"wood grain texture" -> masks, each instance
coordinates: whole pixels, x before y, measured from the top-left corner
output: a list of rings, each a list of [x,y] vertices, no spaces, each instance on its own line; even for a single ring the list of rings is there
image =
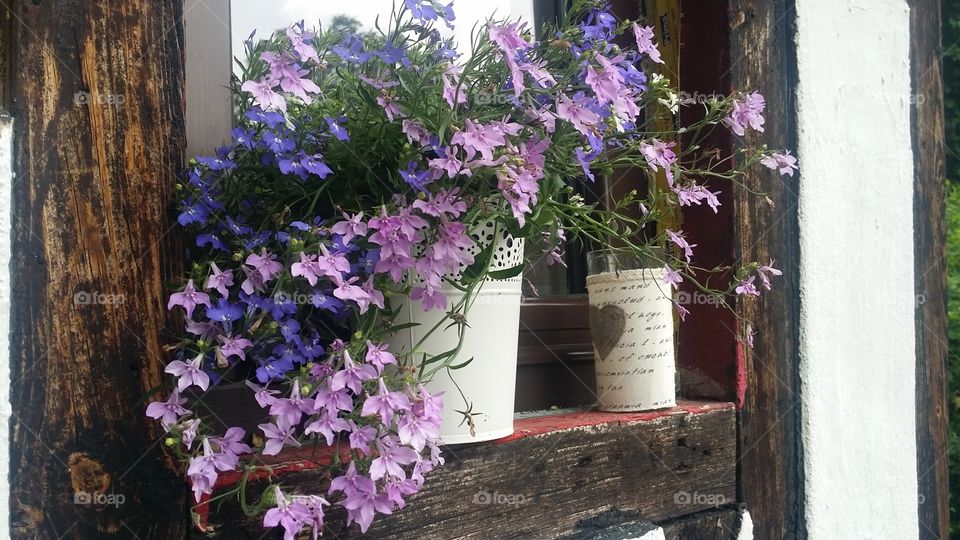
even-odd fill
[[[916,323],[917,376],[916,381],[916,402],[919,532],[922,539],[948,538],[949,518],[946,363],[947,348],[945,229],[945,185],[943,87],[941,75],[940,1],[932,0],[911,0],[911,56],[913,107],[911,117],[914,146],[915,180],[914,202]]]
[[[11,471],[12,530],[15,538],[179,538],[187,526],[184,482],[159,451],[155,426],[144,417],[144,392],[160,384],[164,363],[159,333],[166,320],[164,276],[170,276],[180,257],[169,253],[171,191],[184,163],[182,2],[143,0],[76,0],[57,2],[26,0],[3,4],[12,11],[10,89],[16,128],[13,253]],[[98,497],[117,504],[83,503]]]
[[[735,430],[736,413],[732,405],[694,414],[689,412],[664,416],[651,420],[555,430],[502,443],[458,447],[446,452],[446,465],[432,474],[423,490],[395,515],[378,518],[365,538],[551,538],[572,532],[578,521],[613,508],[637,512],[643,519],[657,522],[715,507],[717,500],[732,501],[736,497],[735,470],[736,447],[729,434]],[[278,538],[276,530],[265,536],[259,520],[245,518],[235,502],[225,502],[211,518],[211,524],[217,527],[212,538]],[[328,480],[315,471],[301,471],[277,476],[288,492],[324,492]],[[326,534],[336,538],[358,536],[355,529],[343,530],[343,513],[333,509]],[[263,487],[263,483],[248,486],[248,499],[254,501]],[[694,492],[707,496],[693,499]],[[210,538],[197,532],[195,538]]]
[[[742,313],[758,332],[753,350],[744,347],[748,392],[740,415],[739,440],[740,495],[754,519],[756,538],[804,538],[804,526],[799,367],[799,235],[797,185],[799,178],[780,177],[761,166],[751,170],[745,181],[752,189],[767,193],[777,206],[772,209],[764,200],[740,191],[736,203],[736,225],[739,255],[746,261],[773,258],[784,273],[772,291],[742,306]],[[795,148],[795,98],[796,62],[793,46],[794,7],[791,0],[731,0],[729,26],[732,46],[731,83],[736,90],[757,90],[767,98],[765,133],[748,135],[748,143],[766,143],[775,148]]]

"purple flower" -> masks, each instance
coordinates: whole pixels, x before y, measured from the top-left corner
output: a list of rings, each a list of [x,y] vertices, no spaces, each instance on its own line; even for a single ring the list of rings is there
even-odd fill
[[[319,65],[320,60],[314,47],[306,42],[316,39],[316,33],[304,30],[304,21],[301,20],[298,24],[292,26],[287,29],[286,34],[293,48],[304,62],[310,60]]]
[[[758,296],[761,294],[754,284],[755,276],[751,276],[745,280],[741,281],[738,285],[735,290],[736,294],[741,295],[747,295]]]
[[[348,391],[344,388],[340,388],[336,390],[331,390],[329,381],[319,384],[317,392],[314,397],[314,408],[313,412],[320,412],[325,410],[335,416],[341,411],[352,411],[354,408],[353,400]]]
[[[235,456],[252,453],[250,446],[242,442],[246,433],[241,427],[229,427],[222,437],[210,437],[210,443],[217,445],[221,453]]]
[[[323,273],[317,263],[317,256],[307,254],[301,251],[300,256],[300,262],[291,264],[291,275],[294,277],[304,277],[311,286],[315,286]]]
[[[368,310],[371,299],[369,294],[360,286],[353,285],[359,278],[355,276],[345,281],[339,276],[335,276],[334,281],[337,286],[333,291],[334,296],[342,300],[350,300],[357,304],[360,314],[364,313]]]
[[[209,296],[205,293],[196,291],[192,278],[190,279],[182,292],[172,293],[168,301],[168,310],[172,309],[176,306],[180,306],[185,309],[187,318],[192,318],[193,311],[197,305],[203,305],[209,307],[210,303]]]
[[[333,174],[333,170],[322,160],[322,156],[318,155],[307,155],[301,152],[300,157],[300,164],[304,170],[319,177],[321,179],[325,179],[331,174]]]
[[[305,425],[304,435],[308,435],[317,433],[323,436],[328,446],[333,445],[334,439],[338,433],[349,430],[349,424],[335,414],[325,409],[313,420]]]
[[[760,132],[764,132],[764,119],[762,115],[765,107],[765,100],[763,96],[756,92],[744,95],[743,99],[735,99],[732,105],[732,109],[729,116],[722,121],[735,134],[741,136],[745,135],[745,129],[748,127]]]
[[[683,282],[683,278],[679,272],[672,269],[666,265],[664,267],[664,277],[663,279],[664,283],[674,288],[674,289],[678,289],[681,282]]]
[[[370,466],[370,476],[374,481],[388,476],[402,480],[407,477],[401,466],[411,464],[418,460],[419,456],[413,449],[399,443],[399,439],[388,435],[377,442],[379,456],[373,460]]]
[[[230,337],[221,335],[217,337],[221,344],[219,348],[224,357],[236,356],[245,361],[245,350],[254,344],[248,339],[241,337]]]
[[[640,144],[639,148],[647,163],[652,170],[656,172],[659,168],[663,168],[666,174],[669,185],[673,186],[673,177],[672,168],[677,159],[676,153],[672,150],[677,143],[671,142],[667,143],[656,139],[652,139],[649,144],[645,142]]]
[[[375,491],[356,490],[351,492],[346,492],[346,498],[341,504],[348,512],[348,524],[353,523],[358,523],[362,533],[366,532],[373,520],[376,511],[377,512],[384,514],[391,514],[393,509],[393,504],[385,494],[376,494]]]
[[[316,267],[322,275],[328,276],[336,281],[340,279],[343,274],[350,271],[350,264],[346,257],[341,253],[331,253],[324,244],[320,244],[319,248],[320,252],[316,263]]]
[[[209,217],[209,211],[203,202],[187,199],[182,204],[183,210],[178,217],[178,222],[181,226],[185,226],[196,223],[204,223]]]
[[[461,81],[459,79],[462,69],[462,67],[451,64],[444,73],[442,77],[443,87],[442,96],[452,110],[458,105],[467,103],[467,97]]]
[[[283,270],[283,265],[276,261],[277,256],[262,249],[260,255],[254,254],[250,254],[246,259],[245,263],[257,270],[264,282],[268,282]]]
[[[375,379],[379,376],[376,369],[373,365],[355,363],[352,359],[348,351],[344,350],[343,355],[344,364],[342,368],[332,375],[330,382],[330,391],[336,391],[347,387],[356,394],[360,394],[362,387],[362,381]]]
[[[314,495],[308,496],[295,496],[294,500],[305,505],[310,514],[309,521],[304,524],[310,526],[313,540],[317,540],[318,536],[322,534],[322,530],[324,526],[325,513],[323,507],[329,505],[328,501],[322,497]]]
[[[349,438],[349,442],[351,449],[359,450],[366,455],[370,455],[370,449],[373,442],[377,437],[378,433],[376,429],[370,426],[359,426],[352,421],[348,421],[350,433]]]
[[[668,229],[664,231],[671,242],[684,251],[684,255],[687,263],[689,263],[693,254],[692,248],[697,246],[697,244],[689,244],[683,237],[683,231],[679,231],[675,232]]]
[[[773,267],[774,261],[771,260],[767,265],[762,265],[757,268],[756,273],[760,278],[762,286],[767,290],[771,290],[771,285],[768,274],[775,276],[781,276],[783,272]]]
[[[407,167],[407,169],[399,171],[401,178],[409,185],[417,191],[422,192],[427,192],[426,185],[432,183],[433,179],[433,173],[429,170],[418,170],[416,162],[410,162]]]
[[[342,236],[344,244],[349,244],[354,237],[366,235],[368,230],[367,226],[363,221],[363,213],[358,213],[352,216],[352,217],[345,213],[343,213],[344,220],[333,225],[330,230],[333,234],[337,234]]]
[[[240,305],[233,304],[221,297],[215,307],[208,307],[206,312],[210,320],[223,324],[232,322],[242,318],[244,312]]]
[[[484,125],[466,118],[464,129],[456,133],[451,139],[451,143],[461,145],[468,153],[468,159],[472,159],[476,153],[481,154],[485,160],[492,160],[495,149],[506,144],[505,132],[501,126],[495,123]]]
[[[367,476],[359,474],[356,470],[355,462],[351,461],[345,473],[331,480],[330,486],[328,490],[328,495],[338,491],[347,495],[358,492],[375,492],[376,486],[374,482]]]
[[[194,420],[189,420],[184,423],[184,427],[181,433],[182,442],[189,451],[197,435],[197,431],[201,422],[201,419],[192,419]]]
[[[652,27],[642,27],[633,22],[632,28],[635,38],[638,52],[647,54],[653,62],[663,64],[664,62],[656,45],[653,41],[655,35]]]
[[[408,445],[419,451],[423,450],[427,442],[434,441],[439,438],[439,419],[432,419],[422,415],[411,412],[404,412],[398,421],[398,434],[401,443]]]
[[[588,98],[579,94],[572,100],[564,94],[561,94],[558,99],[556,116],[571,123],[575,129],[585,136],[588,136],[596,131],[596,127],[600,120],[599,115],[590,109],[588,102]]]
[[[775,170],[782,175],[788,175],[792,177],[794,173],[798,169],[796,165],[797,161],[795,157],[790,155],[790,151],[785,151],[784,153],[776,152],[769,155],[761,159],[761,164],[773,170]]]
[[[279,425],[282,421],[284,425],[297,425],[304,414],[312,411],[314,407],[313,400],[309,398],[303,398],[298,380],[294,380],[289,398],[278,398],[274,399],[270,407],[269,414],[276,417]]]
[[[204,287],[205,290],[213,289],[217,290],[220,295],[226,299],[229,295],[228,288],[234,285],[234,283],[232,271],[228,270],[226,272],[222,272],[215,262],[211,262],[210,265],[213,273],[207,278]]]
[[[364,416],[378,414],[382,423],[385,427],[390,427],[393,422],[393,415],[398,411],[405,411],[410,409],[411,405],[409,398],[405,395],[399,392],[391,392],[387,388],[383,378],[378,378],[379,393],[374,396],[369,395],[365,401],[361,413]]]
[[[192,385],[199,386],[201,390],[206,391],[209,385],[209,376],[203,371],[201,367],[204,355],[201,353],[188,362],[177,360],[169,363],[164,370],[166,373],[171,374],[178,378],[177,388],[180,392]]]
[[[396,357],[388,351],[389,345],[385,344],[374,345],[371,341],[367,340],[367,351],[365,357],[366,362],[376,367],[378,372],[382,372],[384,367],[389,364],[396,364],[397,362]]]
[[[264,515],[263,524],[264,527],[272,527],[281,526],[284,530],[284,540],[294,540],[301,530],[307,520],[312,520],[313,516],[309,508],[301,502],[294,501],[288,501],[286,497],[282,492],[279,486],[275,486],[275,498],[277,506],[268,510]]]
[[[151,418],[160,420],[161,425],[166,429],[171,425],[176,424],[180,417],[191,413],[183,405],[187,402],[186,398],[181,397],[178,390],[174,389],[166,401],[161,402],[159,401],[152,402],[147,406],[146,415]]]
[[[340,118],[334,118],[327,115],[324,119],[331,134],[335,136],[340,141],[349,141],[349,136],[345,128],[341,125],[346,119],[342,117]]]
[[[254,104],[258,106],[265,111],[273,109],[286,113],[286,100],[282,95],[274,91],[274,85],[264,78],[259,81],[247,81],[242,84],[241,90],[249,93],[253,96]]]
[[[595,154],[591,153],[589,154],[581,147],[577,147],[575,150],[576,158],[582,169],[585,175],[591,182],[595,181],[595,174],[590,170],[591,161],[595,158]]]
[[[284,446],[289,446],[298,447],[302,445],[294,438],[294,428],[283,422],[282,418],[277,418],[275,423],[267,423],[258,425],[265,435],[267,439],[263,451],[263,455],[277,455]]]

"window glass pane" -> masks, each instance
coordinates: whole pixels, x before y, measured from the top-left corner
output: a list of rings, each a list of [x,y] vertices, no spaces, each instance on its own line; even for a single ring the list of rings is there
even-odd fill
[[[356,25],[359,32],[373,31],[379,15],[381,28],[385,29],[393,4],[393,0],[364,0],[342,1],[320,0],[277,0],[267,3],[262,0],[231,0],[232,51],[235,57],[244,55],[243,42],[255,28],[259,37],[264,37],[276,30],[283,29],[303,18],[308,26],[316,26],[318,22],[325,27],[337,22],[349,22]],[[442,24],[438,27],[444,37],[454,36],[462,51],[469,48],[471,31],[476,23],[481,23],[490,17],[507,18],[521,17],[532,24],[533,18],[533,0],[461,0],[453,4],[456,18],[454,31],[450,31]],[[396,0],[402,6],[403,0]]]

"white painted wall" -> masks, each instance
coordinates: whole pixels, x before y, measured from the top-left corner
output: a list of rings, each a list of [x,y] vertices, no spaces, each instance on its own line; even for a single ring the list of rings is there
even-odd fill
[[[913,163],[910,128],[909,11],[905,0],[797,0],[798,110],[799,144],[802,177],[799,184],[801,273],[801,378],[807,527],[810,539],[906,539],[918,536],[915,412],[914,264],[913,251]]]
[[[9,421],[12,410],[10,400],[10,358],[9,345],[11,289],[10,273],[11,249],[11,226],[12,222],[11,201],[13,177],[12,166],[12,118],[0,114],[0,263],[0,330],[0,435],[5,443],[0,445],[0,538],[9,537],[10,512],[9,497],[10,492],[9,471]]]

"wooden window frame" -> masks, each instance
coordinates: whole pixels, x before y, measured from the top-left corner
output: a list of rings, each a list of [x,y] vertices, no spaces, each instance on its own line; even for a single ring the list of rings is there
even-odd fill
[[[0,102],[14,119],[13,239],[11,329],[11,471],[12,530],[14,534],[97,537],[131,532],[140,537],[184,538],[187,495],[180,472],[157,450],[157,427],[142,416],[142,396],[162,382],[163,354],[158,329],[163,326],[166,282],[182,270],[176,256],[183,246],[165,209],[185,160],[183,3],[148,0],[51,2],[13,0],[0,10]],[[765,171],[754,171],[746,181],[765,188],[785,211],[774,217],[761,201],[738,194],[731,204],[737,232],[732,251],[749,259],[760,253],[774,254],[786,274],[783,286],[742,311],[762,328],[752,351],[737,348],[734,365],[721,365],[713,375],[734,383],[736,411],[711,415],[722,430],[737,429],[736,497],[751,510],[756,538],[803,538],[804,495],[799,411],[795,406],[798,381],[799,292],[794,277],[799,270],[797,201],[789,188]],[[914,92],[926,97],[913,113],[916,166],[915,229],[925,240],[916,244],[917,292],[927,299],[917,310],[917,412],[921,538],[947,537],[946,481],[945,432],[944,268],[942,110],[940,77],[926,76],[938,68],[939,3],[933,0],[910,0]],[[691,14],[713,5],[726,23],[729,87],[758,89],[768,98],[766,137],[790,147],[795,140],[793,91],[796,81],[791,0],[731,0],[722,3],[685,0]],[[593,454],[575,434],[584,429],[562,429],[536,434],[505,449],[517,460],[529,459],[528,451],[564,459],[530,464],[535,473],[572,479],[562,493],[579,493],[588,482],[602,480],[582,474],[638,447],[636,436],[650,444],[637,461],[669,458],[678,466],[703,453],[674,437],[698,419],[681,410],[661,418],[637,418],[627,446]],[[115,509],[73,505],[75,493],[106,483],[138,503]],[[66,309],[66,301],[80,289],[124,295],[124,305],[85,311]],[[126,94],[122,113],[108,107],[80,107],[72,98],[77,92]],[[451,457],[445,475],[461,471],[494,445],[477,445]],[[694,514],[704,523],[731,520],[730,508]],[[537,513],[526,507],[516,513],[498,507],[519,524],[535,521]],[[609,492],[589,491],[596,512],[605,509]],[[620,437],[614,421],[604,424],[602,445]],[[543,507],[573,508],[567,499],[543,499]],[[644,476],[635,485],[661,480]]]

